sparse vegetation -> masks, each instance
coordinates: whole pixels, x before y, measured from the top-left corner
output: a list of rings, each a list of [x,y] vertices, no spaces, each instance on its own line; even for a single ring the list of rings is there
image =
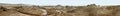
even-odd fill
[[[94,4],[93,4],[86,6],[59,6],[61,5],[55,6],[25,6],[21,5],[23,6],[11,4],[7,5],[8,4],[4,5],[1,5],[0,8],[0,16],[120,16],[120,12],[119,14],[120,10],[120,6],[111,6],[99,7]],[[14,6],[9,6],[12,5]],[[44,11],[43,12],[43,10],[44,10]]]

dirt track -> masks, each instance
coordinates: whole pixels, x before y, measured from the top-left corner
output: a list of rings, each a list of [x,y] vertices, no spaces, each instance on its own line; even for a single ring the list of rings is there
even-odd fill
[[[120,12],[119,14],[120,10],[120,6],[110,6],[100,7],[93,5],[89,5],[91,6],[80,6],[76,7],[72,6],[74,7],[70,6],[66,7],[67,6],[47,6],[43,7],[37,6],[0,6],[0,16],[120,16]]]

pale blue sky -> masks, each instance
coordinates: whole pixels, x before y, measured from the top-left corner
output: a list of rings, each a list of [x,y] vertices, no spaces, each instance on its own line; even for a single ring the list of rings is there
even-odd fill
[[[31,4],[44,5],[55,5],[59,4],[64,5],[80,5],[89,4],[93,4],[93,3],[101,5],[108,4],[120,4],[120,0],[0,0],[0,3],[20,3],[27,4]]]

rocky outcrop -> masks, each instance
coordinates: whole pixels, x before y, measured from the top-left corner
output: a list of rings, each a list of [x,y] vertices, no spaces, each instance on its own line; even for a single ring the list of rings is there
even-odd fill
[[[90,4],[92,5],[84,6],[19,6],[21,5],[17,6],[18,5],[14,6],[3,6],[5,5],[1,6],[0,7],[0,16],[120,16],[120,12],[119,14],[120,10],[120,6],[105,6],[101,7],[94,5],[96,4]]]

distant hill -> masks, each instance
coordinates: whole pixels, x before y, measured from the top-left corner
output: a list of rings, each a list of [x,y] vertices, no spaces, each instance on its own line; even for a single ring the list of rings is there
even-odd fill
[[[95,4],[91,4],[87,6],[60,6],[62,5],[54,6],[37,6],[35,5],[31,6],[24,4],[6,4],[0,3],[0,16],[120,16],[120,12],[119,14],[120,10],[120,6],[119,5],[115,6],[98,6]]]

